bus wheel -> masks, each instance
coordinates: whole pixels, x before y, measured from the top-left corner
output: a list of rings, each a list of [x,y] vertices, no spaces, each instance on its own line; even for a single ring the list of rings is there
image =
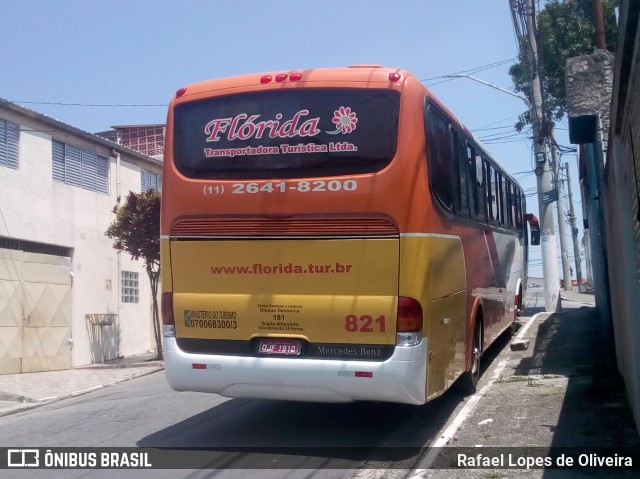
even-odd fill
[[[476,391],[480,375],[480,364],[482,353],[481,328],[479,321],[476,321],[474,329],[473,341],[471,355],[471,368],[463,374],[459,381],[461,393],[462,392],[467,395],[474,394]]]

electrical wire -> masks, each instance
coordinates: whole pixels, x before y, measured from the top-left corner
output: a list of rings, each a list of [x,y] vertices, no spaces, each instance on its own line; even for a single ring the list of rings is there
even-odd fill
[[[426,85],[425,86],[429,87],[455,80],[458,78],[448,78],[449,75],[462,74],[469,74],[476,73],[514,62],[518,58],[516,57],[511,58],[495,62],[470,69],[453,72],[443,75],[423,79],[419,80]],[[441,81],[434,83],[426,84],[433,80],[439,80],[442,79]]]
[[[50,105],[57,106],[67,106],[90,107],[160,107],[167,108],[169,104],[103,104],[81,103],[50,102],[46,101],[30,101],[8,100],[13,103],[22,104]]]

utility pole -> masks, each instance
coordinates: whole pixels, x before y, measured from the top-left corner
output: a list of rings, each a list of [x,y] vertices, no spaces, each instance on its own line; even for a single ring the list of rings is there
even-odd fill
[[[539,59],[535,23],[535,12],[533,0],[509,0],[522,55],[527,62],[530,76],[531,94],[531,104],[530,115],[533,127],[533,139],[536,168],[539,214],[539,220],[541,232],[541,247],[546,311],[555,312],[561,309],[560,300],[560,285],[557,260],[557,252],[552,202],[549,196],[553,186],[549,160],[546,153],[546,142],[550,134],[549,123],[545,121],[540,73]]]
[[[550,146],[553,170],[555,175],[555,188],[557,192],[558,234],[560,238],[561,259],[563,271],[563,275],[564,291],[572,291],[572,278],[568,255],[568,249],[566,240],[564,204],[562,200],[560,175],[561,165],[560,165],[556,155],[556,148],[555,139]]]
[[[576,272],[576,277],[578,285],[578,289],[580,292],[582,285],[582,279],[581,264],[578,235],[578,229],[576,226],[576,217],[574,213],[574,209],[569,170],[569,162],[565,163],[565,168],[569,202],[570,212],[569,219],[572,233],[574,257]]]
[[[596,44],[599,49],[606,49],[606,44],[604,22],[603,15],[602,4],[601,0],[592,0],[594,25],[596,32]]]

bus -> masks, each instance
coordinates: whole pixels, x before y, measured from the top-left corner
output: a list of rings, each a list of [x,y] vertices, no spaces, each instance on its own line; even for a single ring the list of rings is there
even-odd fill
[[[540,239],[536,218],[527,214],[523,190],[457,119],[408,71],[373,66],[289,71],[247,75],[195,83],[178,90],[169,105],[164,156],[161,217],[162,319],[166,378],[174,390],[216,393],[225,397],[324,402],[380,401],[420,405],[441,394],[457,381],[468,392],[475,391],[483,352],[503,332],[512,327],[522,307],[527,280],[527,247]]]

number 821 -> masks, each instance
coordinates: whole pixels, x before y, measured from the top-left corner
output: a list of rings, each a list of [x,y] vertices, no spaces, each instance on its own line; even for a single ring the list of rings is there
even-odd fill
[[[345,331],[354,333],[357,332],[364,333],[385,332],[385,316],[383,315],[375,319],[369,315],[355,316],[357,315],[347,315],[345,318]]]

